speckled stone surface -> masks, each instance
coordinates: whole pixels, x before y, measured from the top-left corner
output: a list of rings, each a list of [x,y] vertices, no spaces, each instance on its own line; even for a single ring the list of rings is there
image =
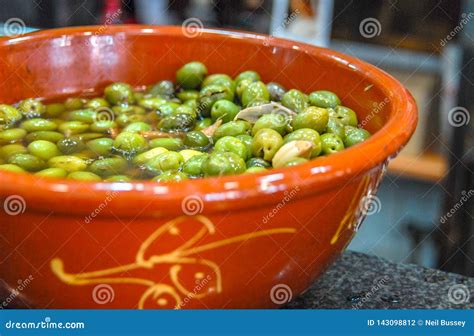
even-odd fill
[[[289,303],[285,308],[302,309],[407,309],[413,308],[426,309],[474,309],[474,278],[463,277],[459,275],[408,264],[396,264],[374,256],[348,251],[343,254],[328,270],[325,274],[321,277],[304,293]]]

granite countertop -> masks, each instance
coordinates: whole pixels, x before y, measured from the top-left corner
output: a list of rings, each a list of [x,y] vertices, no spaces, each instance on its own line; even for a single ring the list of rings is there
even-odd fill
[[[474,309],[474,279],[456,274],[425,268],[417,265],[393,263],[377,257],[355,252],[346,251],[307,291],[288,304],[285,308],[302,309],[392,309]]]

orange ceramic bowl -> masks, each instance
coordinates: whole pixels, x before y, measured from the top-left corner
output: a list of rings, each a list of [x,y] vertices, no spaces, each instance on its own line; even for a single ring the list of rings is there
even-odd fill
[[[0,172],[0,275],[9,291],[2,305],[17,304],[40,308],[250,308],[276,307],[303,292],[345,248],[364,217],[364,210],[376,190],[388,160],[396,155],[413,133],[417,119],[416,107],[412,97],[402,85],[386,73],[362,61],[328,50],[304,44],[256,34],[205,29],[184,35],[180,27],[122,26],[70,28],[42,31],[11,39],[0,39],[0,102],[12,103],[27,97],[62,97],[99,90],[112,81],[123,81],[134,85],[150,84],[162,79],[174,79],[175,71],[184,63],[194,60],[204,61],[211,73],[225,73],[233,76],[246,69],[258,70],[265,82],[273,81],[308,92],[319,89],[336,91],[344,103],[356,111],[362,125],[374,134],[369,140],[337,154],[320,158],[296,167],[270,170],[263,173],[204,179],[173,183],[136,182],[130,183],[88,183],[40,178],[32,175]]]

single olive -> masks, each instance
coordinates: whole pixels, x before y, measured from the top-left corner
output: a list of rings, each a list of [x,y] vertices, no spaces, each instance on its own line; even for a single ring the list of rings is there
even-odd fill
[[[118,116],[115,121],[120,127],[124,127],[129,124],[133,122],[137,122],[146,120],[144,115],[132,114],[130,115],[126,114],[122,114]]]
[[[252,147],[253,137],[247,134],[243,134],[239,135],[236,135],[235,138],[239,139],[246,147],[247,149],[248,157],[250,157],[252,152]]]
[[[149,110],[155,110],[159,109],[160,106],[168,102],[167,101],[167,100],[163,98],[159,97],[146,97],[138,101],[139,106]]]
[[[186,132],[194,128],[195,124],[195,119],[191,115],[187,114],[177,114],[175,115],[169,116],[162,119],[159,123],[157,127],[162,131],[169,132]]]
[[[99,176],[91,172],[83,171],[75,171],[77,172],[72,172],[67,175],[68,180],[69,179],[83,181],[90,181],[94,182],[97,181],[102,181],[102,178]]]
[[[202,130],[212,125],[212,123],[213,123],[211,118],[204,118],[202,119],[197,121],[196,123],[195,130]]]
[[[18,106],[18,109],[25,118],[36,118],[40,117],[45,113],[46,109],[46,107],[39,100],[31,98],[29,98],[20,102]]]
[[[153,158],[145,163],[145,168],[150,172],[156,175],[160,174],[165,171],[175,171],[179,169],[183,163],[184,159],[180,153],[172,151],[166,151]]]
[[[169,151],[165,148],[161,147],[156,147],[151,149],[137,155],[133,158],[132,162],[136,165],[142,165],[144,164],[155,157],[163,153]]]
[[[121,157],[111,157],[109,158],[99,159],[94,161],[88,168],[89,171],[102,177],[108,177],[114,175],[119,175],[124,172],[128,165],[126,160]]]
[[[308,162],[309,160],[305,158],[299,157],[297,157],[290,160],[284,164],[284,167],[289,167],[294,166]]]
[[[24,129],[20,128],[13,128],[11,129],[6,129],[2,131],[0,131],[0,144],[5,144],[15,142],[17,142],[21,140],[25,137],[27,133]]]
[[[344,144],[342,139],[336,135],[332,133],[326,133],[320,136],[322,147],[322,153],[326,155],[336,153],[343,150],[344,148]]]
[[[241,120],[235,120],[237,121],[233,121],[226,123],[225,123],[218,127],[213,136],[214,140],[216,141],[220,138],[224,136],[234,136],[240,135],[249,134],[251,126],[249,122]]]
[[[184,138],[184,145],[190,148],[206,148],[210,143],[209,139],[205,134],[200,131],[193,131],[186,133],[186,134]]]
[[[92,140],[91,140],[87,142],[87,148],[99,156],[106,156],[110,155],[113,146],[114,140],[109,138],[100,138]]]
[[[140,153],[146,150],[148,146],[146,139],[142,136],[138,134],[129,132],[123,132],[118,134],[114,141],[113,148],[119,152],[128,155],[133,155],[137,153]]]
[[[78,138],[66,137],[68,138],[64,138],[57,142],[57,146],[60,151],[64,154],[71,154],[76,153],[82,151],[85,147],[85,145],[83,141]]]
[[[232,91],[236,90],[235,89],[235,85],[234,82],[231,77],[225,74],[213,74],[208,76],[207,76],[202,83],[202,87],[205,87],[214,84],[223,85],[227,87]]]
[[[72,111],[67,114],[68,120],[82,122],[90,124],[96,121],[97,116],[97,112],[91,109],[80,109],[82,110],[78,110]]]
[[[249,155],[246,145],[240,140],[235,137],[229,136],[225,136],[219,139],[218,139],[214,146],[214,152],[231,152],[239,155],[242,159],[246,160]]]
[[[133,104],[135,101],[135,99],[132,87],[128,84],[124,83],[113,83],[105,88],[104,93],[105,99],[109,102],[114,105],[129,104]]]
[[[357,127],[358,122],[356,113],[351,109],[347,107],[343,106],[337,106],[333,109],[329,109],[329,115],[332,117],[336,118],[345,126],[350,126]]]
[[[37,140],[44,140],[56,143],[60,140],[64,138],[64,134],[54,131],[39,131],[35,132],[32,132],[27,134],[25,138],[26,142],[30,143],[31,142]]]
[[[12,155],[8,160],[9,165],[10,164],[14,164],[20,167],[25,170],[30,171],[37,171],[43,169],[45,166],[45,162],[41,159],[31,154],[21,153],[20,153]]]
[[[311,158],[315,158],[320,154],[322,149],[322,145],[319,133],[316,130],[308,128],[302,128],[292,132],[285,136],[284,143],[287,143],[291,141],[300,140],[309,141],[313,143],[313,148],[311,154]]]
[[[276,131],[272,129],[263,128],[257,132],[257,133],[254,137],[252,145],[252,154],[256,157],[263,157],[263,159],[267,161],[271,161],[273,157],[278,150],[283,144],[283,139],[281,135]]]
[[[188,114],[192,116],[193,118],[197,118],[198,116],[195,108],[192,107],[187,105],[181,104],[183,105],[180,105],[174,110],[173,115],[178,114]]]
[[[66,122],[63,122],[63,123],[59,125],[59,131],[66,135],[79,134],[85,132],[90,128],[89,124],[83,122],[75,121],[70,121]]]
[[[252,70],[247,70],[240,73],[236,76],[234,80],[237,85],[243,80],[258,81],[261,79],[258,73]]]
[[[188,179],[188,176],[183,172],[166,171],[152,179],[158,182],[177,182],[182,181]]]
[[[0,171],[8,171],[21,173],[26,171],[25,170],[19,166],[15,164],[1,164],[0,167]]]
[[[227,87],[223,85],[217,84],[212,84],[202,88],[199,94],[198,103],[198,108],[199,114],[205,117],[209,117],[213,106],[217,101],[222,100],[226,100],[233,101],[234,96],[232,91]]]
[[[159,96],[166,97],[168,98],[173,97],[175,91],[174,84],[172,81],[166,80],[162,80],[157,83],[150,88],[149,93],[154,96]]]
[[[300,91],[295,89],[291,89],[284,94],[281,100],[282,105],[298,113],[304,110],[308,105],[308,97],[307,95]]]
[[[279,84],[274,82],[271,82],[267,84],[267,89],[270,95],[270,100],[273,101],[281,101],[283,97],[283,96],[286,92],[285,88]]]
[[[255,123],[252,129],[252,134],[255,135],[260,129],[267,128],[275,130],[283,136],[286,134],[286,130],[289,122],[288,118],[286,115],[275,113],[270,114],[266,114],[261,116]]]
[[[131,181],[131,178],[125,175],[114,175],[105,179],[106,182],[127,182]]]
[[[243,91],[241,100],[244,107],[251,105],[249,104],[256,101],[263,102],[269,102],[270,96],[266,86],[262,81],[256,81],[258,82],[253,82],[249,84],[245,90]]]
[[[187,89],[193,89],[198,88],[201,84],[204,78],[207,74],[207,69],[205,65],[200,62],[194,61],[184,65],[177,71],[176,76],[177,82],[182,88]]]
[[[341,104],[341,102],[338,96],[334,93],[330,91],[322,90],[318,90],[320,91],[315,91],[310,94],[309,97],[309,101],[311,105],[323,108],[334,108],[339,105]]]
[[[195,90],[183,90],[177,93],[176,94],[176,95],[180,100],[184,102],[198,99],[199,95],[199,91]]]
[[[127,125],[123,130],[123,131],[127,132],[138,133],[152,130],[152,128],[150,124],[143,122],[135,122]]]
[[[86,102],[86,100],[81,98],[75,97],[71,97],[66,100],[64,104],[66,110],[71,111],[81,109],[85,106]]]
[[[16,123],[22,119],[22,113],[15,108],[9,105],[4,104],[0,104],[0,130],[14,126]]]
[[[46,105],[46,109],[45,112],[44,117],[50,118],[54,118],[58,117],[66,111],[66,109],[65,104],[61,103],[53,103]]]
[[[204,152],[198,150],[190,149],[185,149],[178,152],[182,155],[184,162],[188,161],[190,159],[195,156],[204,154]]]
[[[203,163],[202,166],[203,173],[207,176],[213,176],[232,175],[241,173],[245,172],[246,168],[245,161],[238,155],[234,153],[230,152],[215,152],[210,154]]]
[[[57,146],[53,143],[48,141],[42,140],[36,140],[38,141],[31,142],[27,147],[29,152],[37,157],[46,161],[55,156],[61,155],[61,154]]]
[[[366,140],[370,137],[370,133],[364,129],[359,128],[350,126],[346,126],[345,128],[344,146],[347,148],[362,142]]]
[[[29,132],[42,131],[53,131],[57,129],[58,128],[57,124],[52,121],[46,119],[38,118],[33,118],[25,121],[21,123],[20,127],[24,129]]]
[[[305,128],[310,128],[315,130],[320,133],[323,133],[326,129],[328,123],[329,117],[329,113],[328,109],[311,106],[305,109],[294,117],[292,121],[292,126],[294,130]]]
[[[226,123],[230,121],[234,120],[235,117],[240,110],[239,106],[238,106],[232,102],[227,100],[220,100],[216,102],[215,102],[211,109],[211,117],[214,122],[218,119],[222,119],[223,123]]]
[[[344,125],[341,123],[339,119],[335,118],[330,116],[328,122],[326,130],[327,133],[332,133],[338,136],[339,138],[344,139],[345,137]]]
[[[7,144],[9,145],[1,146],[0,149],[0,158],[4,160],[8,161],[9,157],[15,154],[26,153],[28,152],[27,148],[22,144]]]
[[[104,107],[108,107],[110,106],[108,102],[108,101],[103,98],[97,97],[99,98],[94,98],[88,101],[85,105],[86,108],[95,109],[99,109]]]
[[[35,175],[42,177],[61,178],[63,178],[67,176],[67,171],[61,168],[48,168],[44,169],[35,173]]]
[[[91,124],[90,127],[90,131],[100,133],[107,133],[111,130],[109,129],[113,129],[117,127],[117,123],[114,121],[104,120],[102,121],[97,121]]]
[[[203,162],[208,158],[209,154],[205,153],[200,154],[202,155],[197,155],[193,156],[184,162],[182,169],[184,173],[191,177],[201,177],[203,174],[202,165],[203,167]]]
[[[182,105],[185,105],[190,107],[194,109],[192,110],[196,110],[198,107],[198,103],[197,101],[199,97],[199,92],[197,92],[197,98],[193,99],[186,100]]]
[[[247,168],[257,167],[270,168],[271,168],[271,163],[266,161],[262,158],[257,157],[253,157],[248,160],[247,160],[246,164]]]
[[[62,156],[58,156],[51,158],[48,162],[49,167],[54,168],[61,168],[67,171],[67,172],[80,171],[85,170],[87,167],[87,162],[84,160],[78,157],[70,155],[66,155]]]
[[[157,108],[157,112],[160,117],[166,117],[174,115],[176,110],[180,105],[178,103],[172,102],[167,102],[163,104],[162,104]]]
[[[152,148],[161,147],[165,148],[171,151],[178,151],[184,148],[184,144],[182,139],[176,138],[157,138],[159,139],[154,139],[149,142],[149,146]]]
[[[243,79],[237,84],[235,89],[235,93],[239,99],[240,101],[242,98],[243,93],[251,83],[256,82],[250,79]]]

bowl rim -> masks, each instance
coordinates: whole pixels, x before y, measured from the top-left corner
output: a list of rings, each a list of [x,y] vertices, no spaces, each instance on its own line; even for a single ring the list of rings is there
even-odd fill
[[[29,174],[0,171],[0,196],[15,194],[41,202],[41,198],[50,197],[58,201],[66,194],[70,202],[76,201],[88,205],[96,205],[101,202],[112,192],[116,192],[116,198],[131,201],[140,201],[153,199],[155,206],[165,210],[180,203],[191,196],[199,197],[199,202],[206,205],[206,212],[210,212],[222,210],[224,201],[226,209],[256,206],[275,201],[274,194],[286,192],[296,188],[303,195],[322,191],[361,176],[373,169],[385,165],[388,159],[395,157],[402,147],[406,144],[416,128],[417,120],[417,108],[413,97],[403,85],[384,71],[359,59],[328,49],[314,46],[300,42],[250,32],[203,28],[196,28],[200,32],[196,38],[213,39],[231,38],[242,39],[247,43],[262,45],[262,48],[298,49],[319,58],[326,59],[336,65],[347,67],[363,76],[380,88],[389,100],[390,114],[387,122],[367,140],[362,143],[330,156],[322,157],[297,166],[270,170],[261,173],[197,179],[171,183],[144,181],[135,181],[123,183],[70,181],[72,180],[43,178]],[[125,34],[130,35],[157,35],[185,37],[182,26],[118,25],[111,25],[104,30],[99,26],[88,26],[61,28],[37,31],[13,38],[0,38],[0,48],[10,45],[24,43],[29,41],[57,38],[65,35],[72,36]],[[127,211],[133,213],[137,208],[129,207]],[[121,202],[125,208],[127,203]]]

